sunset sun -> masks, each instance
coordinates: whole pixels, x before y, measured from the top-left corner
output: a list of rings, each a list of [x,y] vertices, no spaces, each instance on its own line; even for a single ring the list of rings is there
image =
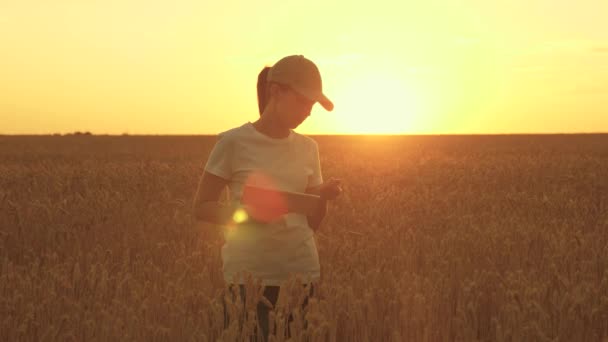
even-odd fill
[[[420,128],[419,107],[420,98],[413,92],[412,85],[398,75],[392,75],[388,73],[370,73],[348,79],[335,97],[338,104],[336,108],[336,116],[338,117],[343,130],[354,134],[394,134],[415,132]]]

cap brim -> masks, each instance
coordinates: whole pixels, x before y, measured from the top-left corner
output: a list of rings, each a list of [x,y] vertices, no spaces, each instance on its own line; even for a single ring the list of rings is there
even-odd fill
[[[324,94],[320,94],[319,99],[317,99],[317,103],[318,102],[328,111],[332,111],[334,107],[334,106],[333,102],[327,98]]]
[[[294,90],[298,93],[311,100],[315,101],[319,103],[328,111],[332,111],[334,107],[334,105],[331,100],[330,100],[322,93],[318,93],[310,92],[305,89],[300,89],[293,86],[292,87],[293,91]]]

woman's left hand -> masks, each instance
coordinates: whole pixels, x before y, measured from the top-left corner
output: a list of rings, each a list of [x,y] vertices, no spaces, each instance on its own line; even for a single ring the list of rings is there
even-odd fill
[[[320,196],[322,200],[333,200],[339,196],[342,192],[341,183],[341,179],[332,178],[321,185],[318,190]]]

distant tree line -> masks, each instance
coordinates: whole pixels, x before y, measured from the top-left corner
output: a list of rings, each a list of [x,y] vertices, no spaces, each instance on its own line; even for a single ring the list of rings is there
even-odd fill
[[[77,131],[73,132],[64,134],[58,133],[54,133],[51,135],[56,136],[89,136],[93,135],[91,132],[87,131],[82,132],[80,131]]]

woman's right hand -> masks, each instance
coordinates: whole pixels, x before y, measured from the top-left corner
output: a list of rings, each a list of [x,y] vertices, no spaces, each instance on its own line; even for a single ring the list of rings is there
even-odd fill
[[[319,194],[322,200],[333,200],[337,198],[342,192],[341,183],[341,179],[332,178],[321,185],[318,189]]]

